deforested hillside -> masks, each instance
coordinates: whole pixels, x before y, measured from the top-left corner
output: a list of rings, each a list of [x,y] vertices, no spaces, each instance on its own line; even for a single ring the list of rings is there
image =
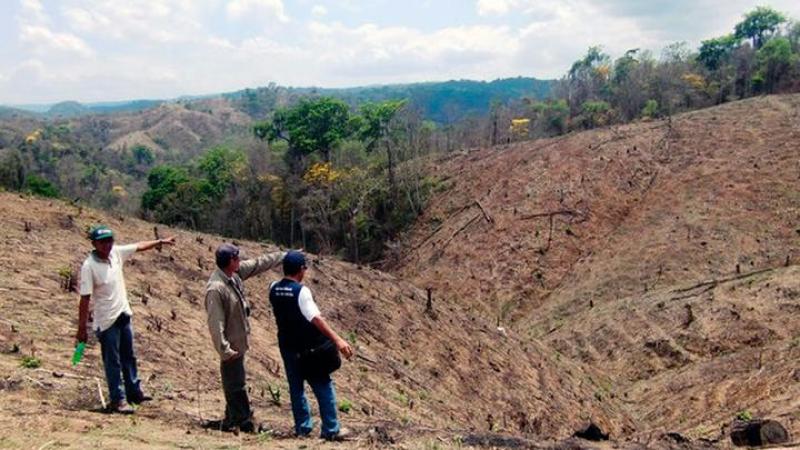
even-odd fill
[[[118,151],[132,149],[138,145],[154,150],[157,160],[185,160],[233,136],[236,132],[245,133],[250,121],[249,117],[233,108],[221,99],[209,99],[190,102],[169,103],[139,112],[86,117],[77,119],[73,122],[72,128],[76,134],[86,133],[99,140],[104,147]]]
[[[544,140],[465,152],[433,162],[437,171],[448,175],[447,188],[434,198],[410,237],[396,273],[445,297],[453,298],[533,341],[540,341],[572,360],[600,369],[611,381],[611,391],[627,405],[633,417],[646,427],[671,429],[714,439],[738,412],[783,419],[796,433],[800,428],[794,415],[798,386],[796,374],[797,298],[797,268],[800,246],[800,95],[761,97],[675,116],[666,120],[638,122]]]
[[[245,282],[254,309],[252,343],[248,361],[249,384],[257,417],[277,432],[267,436],[238,436],[200,430],[200,420],[221,416],[224,405],[218,378],[218,361],[206,329],[203,299],[205,282],[213,267],[213,251],[223,238],[158,226],[160,235],[177,234],[177,246],[140,254],[125,266],[126,280],[132,306],[141,379],[156,401],[141,407],[133,419],[101,414],[95,378],[103,380],[99,348],[93,337],[86,358],[76,369],[70,366],[77,316],[77,294],[68,290],[70,273],[75,273],[90,248],[84,232],[89,224],[104,223],[115,229],[120,243],[153,238],[154,224],[62,203],[6,193],[0,194],[0,374],[0,442],[11,447],[37,447],[52,442],[78,446],[123,447],[216,446],[233,443],[255,445],[267,438],[284,439],[291,427],[289,400],[266,293],[269,282],[280,277],[276,272]],[[431,310],[426,310],[426,291],[391,275],[327,258],[313,257],[308,283],[333,326],[356,346],[357,356],[336,374],[338,397],[352,404],[342,423],[355,429],[358,440],[349,446],[411,442],[414,448],[423,447],[430,433],[446,440],[471,433],[508,433],[530,440],[564,439],[591,420],[618,438],[639,431],[618,400],[607,396],[608,380],[598,372],[561,357],[537,341],[497,327],[493,320],[470,313],[455,297],[434,292]],[[272,245],[239,242],[248,256],[277,249]],[[40,368],[21,367],[24,357],[35,357],[42,363]],[[270,395],[270,388],[281,393],[277,399]],[[292,446],[291,438],[277,445]]]
[[[397,256],[393,274],[327,257],[313,256],[308,283],[333,326],[357,347],[357,357],[336,374],[338,398],[350,404],[342,423],[356,430],[356,439],[339,448],[524,447],[585,446],[569,436],[592,421],[612,437],[611,447],[725,445],[730,421],[737,415],[779,419],[795,436],[800,430],[797,417],[800,275],[798,266],[800,95],[757,98],[673,117],[542,140],[468,151],[429,161],[440,176],[434,197]],[[121,447],[205,447],[227,445],[259,446],[269,439],[277,449],[309,445],[290,438],[290,406],[265,288],[278,272],[245,282],[254,308],[248,383],[257,417],[275,431],[266,435],[235,435],[200,430],[200,420],[219,417],[223,407],[217,364],[205,324],[203,290],[221,237],[167,227],[59,201],[2,193],[0,197],[0,418],[0,442],[11,447],[53,445]],[[177,234],[177,247],[137,255],[126,267],[126,280],[132,303],[141,376],[156,401],[139,409],[133,419],[101,414],[95,378],[102,379],[98,345],[94,343],[77,369],[68,365],[74,342],[78,294],[68,291],[70,278],[89,250],[85,229],[96,222],[110,224],[121,243],[152,238],[154,225],[161,235]],[[238,242],[249,255],[277,249],[272,244]],[[42,367],[21,367],[34,356]]]

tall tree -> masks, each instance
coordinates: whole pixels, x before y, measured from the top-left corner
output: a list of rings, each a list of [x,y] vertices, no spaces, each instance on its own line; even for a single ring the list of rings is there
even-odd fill
[[[759,49],[763,46],[770,37],[775,34],[781,24],[785,23],[787,19],[785,15],[769,7],[759,6],[754,10],[746,14],[743,21],[739,23],[735,26],[735,37],[739,39],[750,39],[754,48]]]
[[[739,45],[739,40],[733,35],[727,35],[702,41],[697,59],[710,71],[716,71],[726,62],[732,51]]]
[[[204,177],[202,188],[203,193],[211,199],[216,200],[220,199],[234,180],[242,171],[246,164],[246,160],[242,152],[231,150],[225,147],[216,147],[208,152],[200,158],[197,167]]]
[[[776,92],[781,85],[782,81],[787,77],[799,58],[792,53],[791,44],[787,38],[776,38],[768,41],[756,54],[757,73],[753,80],[756,89],[771,93]]]
[[[271,142],[280,139],[285,140],[289,145],[289,152],[291,156],[297,158],[319,152],[327,163],[330,159],[330,153],[335,145],[350,134],[350,115],[348,106],[340,100],[331,97],[303,98],[296,106],[276,110],[271,120],[258,123],[254,127],[254,134],[260,139]]]
[[[572,114],[579,114],[585,101],[600,99],[607,93],[610,70],[610,57],[598,46],[589,47],[586,55],[571,66],[566,78],[567,100]]]
[[[153,168],[148,175],[148,190],[143,194],[141,202],[143,211],[155,210],[161,203],[164,198],[169,194],[176,191],[177,187],[182,184],[187,183],[190,179],[188,172],[184,168],[174,166],[164,165]]]
[[[367,151],[372,152],[381,145],[385,150],[387,157],[389,187],[393,193],[396,192],[395,169],[396,150],[402,129],[392,126],[395,116],[407,105],[407,100],[390,100],[377,103],[366,103],[360,108],[361,118],[361,125],[358,131],[358,135],[365,144]]]

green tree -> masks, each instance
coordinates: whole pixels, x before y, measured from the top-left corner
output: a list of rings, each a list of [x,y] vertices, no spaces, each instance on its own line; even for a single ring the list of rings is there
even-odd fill
[[[589,47],[586,55],[581,59],[573,63],[566,77],[566,98],[572,114],[577,115],[586,101],[600,99],[608,93],[608,85],[611,63],[610,57],[598,46]]]
[[[583,103],[580,118],[581,122],[585,128],[591,129],[599,126],[603,126],[609,123],[612,110],[610,105],[604,101],[588,101]]]
[[[754,48],[759,49],[763,46],[770,37],[775,34],[781,24],[785,23],[787,19],[785,15],[769,7],[759,6],[754,10],[746,14],[742,22],[736,24],[734,36],[738,39],[750,39]]]
[[[15,190],[21,189],[25,181],[25,168],[22,156],[18,150],[14,149],[0,149],[0,186],[10,189]]]
[[[190,178],[188,172],[185,168],[166,165],[154,167],[148,175],[148,190],[143,194],[141,202],[143,210],[147,210],[154,211],[162,202],[165,197],[169,194],[176,191],[179,185],[189,182]]]
[[[155,155],[151,149],[143,145],[136,145],[132,150],[133,157],[136,164],[149,165],[153,164],[155,160]]]
[[[641,113],[642,116],[648,118],[653,118],[657,117],[659,108],[658,102],[653,99],[648,99]]]
[[[757,70],[756,74],[753,78],[754,88],[758,91],[764,91],[768,93],[772,93],[776,91],[784,80],[788,78],[794,65],[797,61],[798,57],[792,53],[791,43],[785,38],[775,38],[768,41],[756,54],[756,62]]]
[[[385,150],[387,157],[389,187],[396,194],[395,167],[395,149],[402,132],[400,128],[391,126],[396,115],[407,104],[407,100],[390,100],[377,103],[367,103],[361,106],[360,110],[361,116],[360,127],[358,131],[359,138],[364,142],[367,152],[372,152],[381,145]]]
[[[620,58],[615,61],[611,80],[611,95],[610,102],[614,108],[624,120],[632,120],[638,117],[648,97],[649,84],[656,63],[649,51],[640,52],[639,49],[629,50]]]
[[[532,112],[536,129],[545,136],[560,135],[567,132],[570,113],[566,100],[561,99],[557,100],[550,100],[546,102],[533,102],[530,107]]]
[[[733,34],[702,41],[697,58],[709,71],[716,71],[724,64],[729,57],[731,53],[739,44],[739,40]]]
[[[791,25],[787,27],[787,32],[786,36],[789,40],[792,46],[792,49],[794,53],[800,54],[800,21],[796,21],[791,23]]]
[[[298,104],[290,108],[277,109],[271,120],[258,123],[254,126],[254,134],[260,139],[270,142],[280,139],[285,140],[289,145],[289,152],[291,156],[297,158],[319,152],[325,161],[329,161],[331,151],[335,145],[350,134],[350,115],[348,106],[340,100],[331,97],[303,98]]]
[[[205,196],[202,191],[202,184],[199,180],[193,179],[177,185],[175,191],[170,192],[161,198],[160,202],[154,210],[156,220],[163,223],[177,225],[183,225],[193,229],[202,228],[207,220]]]
[[[630,75],[633,70],[639,63],[639,61],[637,57],[640,50],[638,49],[632,49],[625,52],[624,56],[616,60],[614,64],[612,80],[616,85],[622,84],[629,79]]]
[[[204,154],[196,165],[204,177],[201,190],[202,194],[209,199],[217,200],[221,198],[236,177],[237,173],[241,173],[246,163],[246,159],[243,153],[231,150],[225,147],[217,147]]]

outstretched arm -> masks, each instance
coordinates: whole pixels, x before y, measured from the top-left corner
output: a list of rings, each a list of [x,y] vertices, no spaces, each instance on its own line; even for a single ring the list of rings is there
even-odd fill
[[[136,252],[146,251],[162,245],[175,245],[175,237],[171,235],[171,237],[149,241],[144,241],[136,243]]]
[[[281,264],[287,252],[272,252],[253,259],[249,259],[241,262],[238,272],[241,279],[245,280],[250,277],[257,275]]]

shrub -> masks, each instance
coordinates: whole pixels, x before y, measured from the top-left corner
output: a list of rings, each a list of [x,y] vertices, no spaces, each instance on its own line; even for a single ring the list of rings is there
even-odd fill
[[[657,101],[653,99],[649,99],[646,103],[642,111],[642,116],[648,118],[653,118],[657,117],[658,113],[659,106]]]
[[[23,190],[34,195],[52,198],[56,198],[60,196],[58,189],[50,182],[42,177],[32,174],[31,174],[26,177]]]
[[[31,369],[35,369],[41,367],[42,364],[40,360],[34,356],[26,356],[22,358],[21,367]]]

